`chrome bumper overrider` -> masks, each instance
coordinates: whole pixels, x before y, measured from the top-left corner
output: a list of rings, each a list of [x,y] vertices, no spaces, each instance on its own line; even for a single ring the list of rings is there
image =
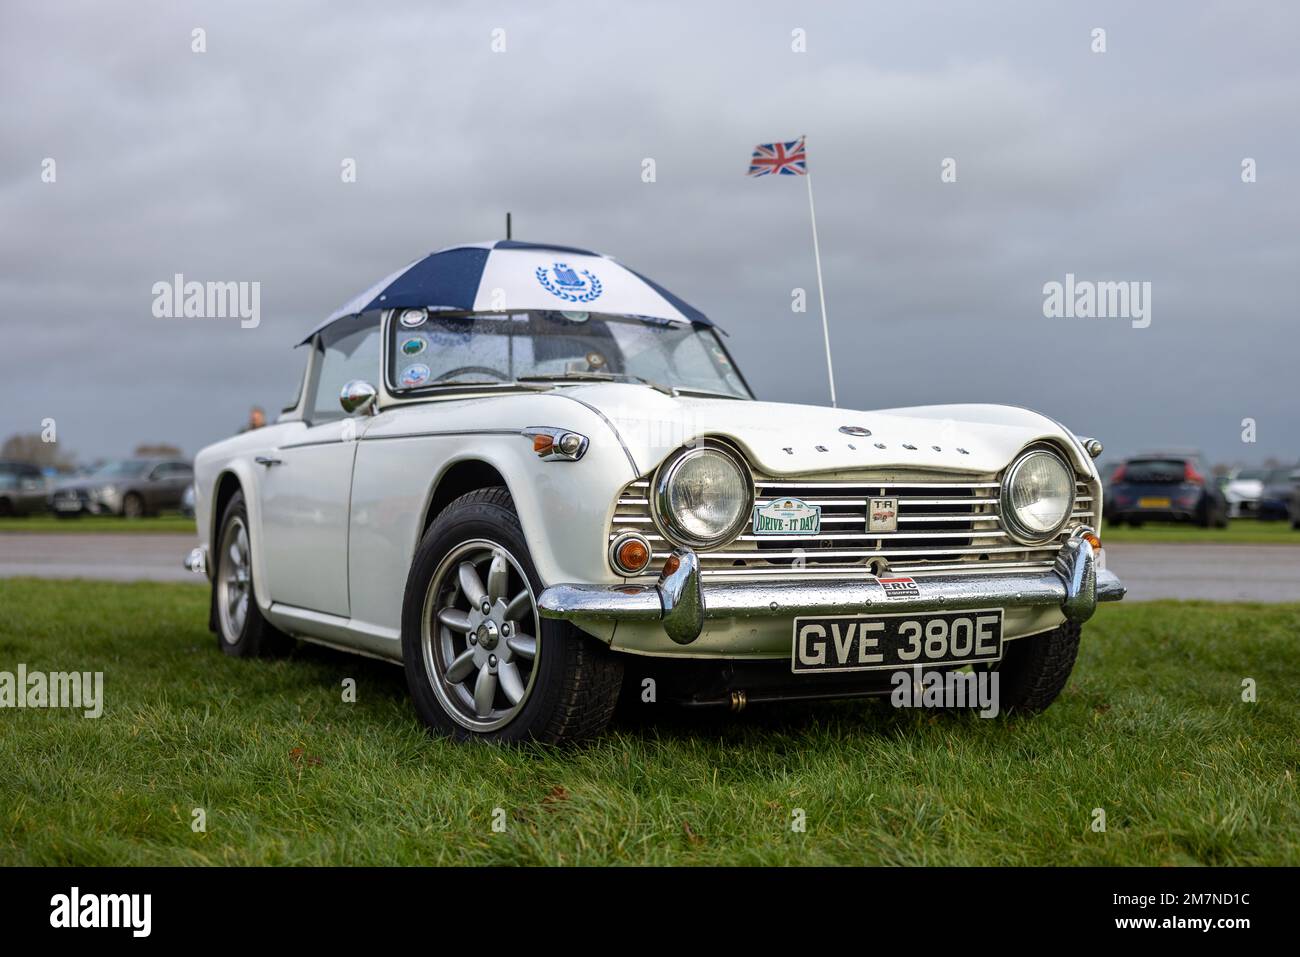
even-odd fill
[[[544,590],[538,604],[542,617],[575,621],[661,621],[665,633],[678,644],[687,645],[700,636],[706,619],[773,617],[792,619],[796,616],[861,612],[870,609],[885,612],[928,612],[986,607],[1059,607],[1068,620],[1081,623],[1091,617],[1098,602],[1122,600],[1127,589],[1113,573],[1099,568],[1092,544],[1077,535],[1063,544],[1052,569],[1036,572],[934,575],[916,579],[918,598],[887,597],[883,586],[864,570],[862,579],[827,581],[723,582],[702,585],[698,557],[689,550],[676,550],[677,569],[653,585],[612,585],[558,584]]]

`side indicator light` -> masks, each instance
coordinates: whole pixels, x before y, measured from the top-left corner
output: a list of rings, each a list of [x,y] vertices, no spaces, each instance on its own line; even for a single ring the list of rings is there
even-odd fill
[[[635,539],[629,539],[621,544],[618,550],[619,563],[622,567],[635,574],[641,572],[649,562],[650,554],[644,543]]]

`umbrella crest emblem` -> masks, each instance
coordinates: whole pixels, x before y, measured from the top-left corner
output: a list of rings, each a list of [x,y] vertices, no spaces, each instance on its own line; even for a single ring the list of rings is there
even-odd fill
[[[545,267],[538,267],[534,272],[540,285],[553,295],[570,302],[589,302],[599,297],[604,289],[600,281],[591,270],[582,269],[579,273],[565,263],[555,262],[549,270]]]

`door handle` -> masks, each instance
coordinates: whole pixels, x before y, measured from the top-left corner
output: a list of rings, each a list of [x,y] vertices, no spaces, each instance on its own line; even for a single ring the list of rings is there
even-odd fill
[[[280,465],[284,464],[282,459],[265,456],[258,456],[254,459],[255,463],[269,468],[276,465]]]

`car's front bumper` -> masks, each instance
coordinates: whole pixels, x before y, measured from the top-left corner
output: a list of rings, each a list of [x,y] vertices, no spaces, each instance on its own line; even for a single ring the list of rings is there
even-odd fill
[[[1091,543],[1076,535],[1063,545],[1052,568],[1043,570],[944,574],[915,578],[915,591],[912,597],[894,597],[874,576],[864,573],[860,579],[825,581],[814,580],[702,582],[698,560],[692,551],[675,550],[676,569],[653,585],[558,584],[545,589],[538,602],[541,616],[598,628],[611,622],[657,623],[678,646],[695,642],[711,620],[792,620],[797,616],[862,613],[927,612],[996,607],[1027,610],[1055,610],[1068,621],[1086,622],[1100,601],[1120,601],[1127,589],[1113,573],[1101,568]]]

